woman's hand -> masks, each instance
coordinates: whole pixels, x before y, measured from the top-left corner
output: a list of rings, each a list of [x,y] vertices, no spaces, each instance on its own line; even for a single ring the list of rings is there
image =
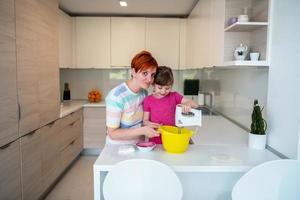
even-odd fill
[[[160,135],[158,131],[157,131],[152,127],[148,126],[145,126],[141,127],[141,128],[145,136],[149,138],[156,137]]]

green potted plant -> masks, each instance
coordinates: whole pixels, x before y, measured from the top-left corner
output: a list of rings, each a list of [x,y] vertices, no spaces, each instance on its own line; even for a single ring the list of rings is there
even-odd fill
[[[248,144],[250,148],[257,149],[265,149],[266,143],[266,134],[267,124],[265,120],[263,119],[262,114],[263,108],[260,107],[256,98],[254,101],[253,110],[251,118],[252,119],[251,126],[251,130],[249,134],[249,139]]]

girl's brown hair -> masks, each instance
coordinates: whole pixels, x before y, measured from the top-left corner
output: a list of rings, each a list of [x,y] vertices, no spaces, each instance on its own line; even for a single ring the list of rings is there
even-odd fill
[[[135,55],[131,62],[131,68],[135,70],[135,72],[138,72],[142,70],[146,70],[152,68],[157,68],[158,66],[157,62],[150,52],[146,51],[141,51],[141,52]]]
[[[154,77],[154,83],[162,86],[173,85],[174,80],[173,75],[171,68],[164,66],[159,66],[157,69],[156,73]]]

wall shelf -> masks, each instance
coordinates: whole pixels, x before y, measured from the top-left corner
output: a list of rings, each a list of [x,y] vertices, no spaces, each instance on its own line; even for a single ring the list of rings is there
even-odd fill
[[[265,26],[268,26],[268,22],[237,22],[229,26],[224,29],[225,32],[250,32],[255,30],[259,28],[261,28]]]
[[[255,61],[245,60],[247,61],[228,61],[224,62],[224,67],[231,66],[250,66],[263,67],[267,67],[269,66],[268,62],[263,60]]]

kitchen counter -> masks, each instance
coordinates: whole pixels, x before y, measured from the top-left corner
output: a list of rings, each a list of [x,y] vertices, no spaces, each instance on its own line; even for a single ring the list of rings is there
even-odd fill
[[[73,100],[71,101],[65,101],[61,103],[61,105],[60,118],[64,117],[69,114],[78,110],[84,107],[105,107],[105,101],[102,101],[95,103],[88,102],[87,100]]]

